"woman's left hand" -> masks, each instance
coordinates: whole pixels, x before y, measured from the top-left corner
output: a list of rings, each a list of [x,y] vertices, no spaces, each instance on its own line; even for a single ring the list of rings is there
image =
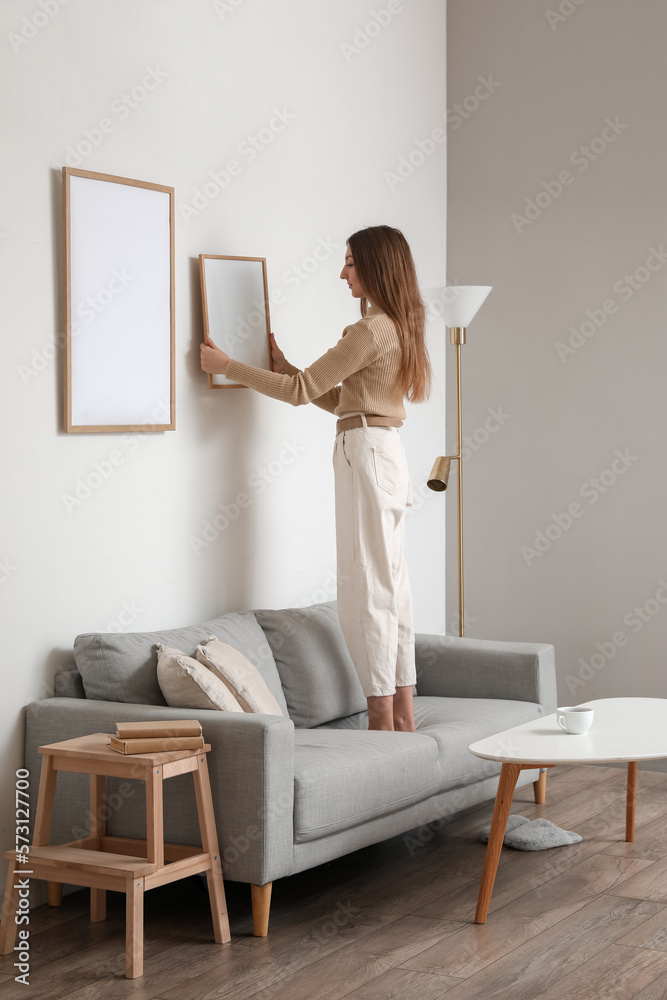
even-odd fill
[[[200,346],[201,367],[203,371],[212,374],[225,374],[230,360],[229,356],[219,349],[210,338],[206,337],[204,343]]]

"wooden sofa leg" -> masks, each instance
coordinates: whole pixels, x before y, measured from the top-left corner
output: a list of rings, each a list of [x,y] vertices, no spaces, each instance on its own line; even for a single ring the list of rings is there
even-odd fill
[[[536,804],[544,804],[546,800],[546,788],[547,770],[541,771],[538,779],[533,782],[534,798]]]
[[[62,905],[63,886],[62,883],[52,882],[47,882],[48,905],[52,907],[58,907]]]
[[[262,886],[251,884],[251,892],[254,936],[268,936],[268,931],[271,897],[272,883],[270,882]]]

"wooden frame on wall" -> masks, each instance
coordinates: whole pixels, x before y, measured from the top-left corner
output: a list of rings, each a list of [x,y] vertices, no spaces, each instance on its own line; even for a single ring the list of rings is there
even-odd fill
[[[201,254],[199,256],[204,332],[219,348],[235,359],[271,371],[270,320],[266,258]],[[208,388],[246,388],[222,375],[208,374]]]
[[[175,399],[174,188],[106,174],[62,167],[65,274],[65,428],[68,433],[175,430]]]

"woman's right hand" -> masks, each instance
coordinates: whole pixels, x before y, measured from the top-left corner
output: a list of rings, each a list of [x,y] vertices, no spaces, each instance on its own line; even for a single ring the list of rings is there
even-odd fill
[[[272,371],[278,373],[283,373],[285,362],[285,356],[278,346],[275,339],[273,332],[271,332],[270,337],[272,361]]]

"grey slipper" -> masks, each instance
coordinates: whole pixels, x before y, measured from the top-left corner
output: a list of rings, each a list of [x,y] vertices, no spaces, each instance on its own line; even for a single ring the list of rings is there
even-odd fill
[[[508,820],[504,840],[504,844],[515,849],[527,851],[542,850],[578,843],[582,840],[582,836],[575,832],[564,830],[560,828],[547,819],[541,818],[530,821],[526,818],[518,815],[511,815]],[[479,833],[481,842],[488,842],[490,830],[490,824]]]
[[[525,817],[513,814],[509,816],[505,832],[505,836],[521,826],[529,823],[529,820]],[[491,827],[488,825],[481,830],[479,838],[484,843],[488,842]]]

